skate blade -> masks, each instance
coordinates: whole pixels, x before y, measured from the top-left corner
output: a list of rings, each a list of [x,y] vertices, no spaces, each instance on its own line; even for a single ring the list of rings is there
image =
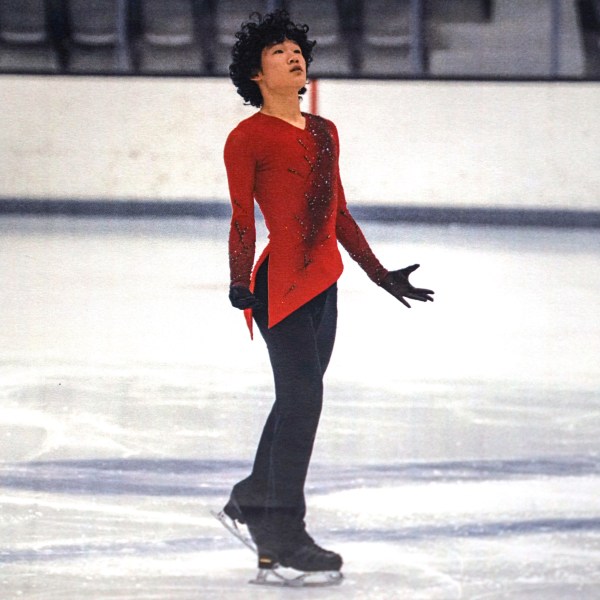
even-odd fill
[[[238,527],[235,521],[231,520],[223,511],[218,512],[210,510],[210,514],[218,520],[230,533],[251,550],[255,553],[258,553],[255,545],[251,538],[243,533]]]
[[[260,569],[255,579],[249,581],[249,583],[256,585],[279,587],[293,587],[300,588],[304,587],[308,588],[313,587],[328,587],[341,584],[343,579],[342,573],[338,571],[305,572],[295,576],[287,576],[280,572],[279,568],[274,569]]]

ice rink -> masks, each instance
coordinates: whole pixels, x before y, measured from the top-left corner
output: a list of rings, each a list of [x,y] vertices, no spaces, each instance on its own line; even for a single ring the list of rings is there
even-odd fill
[[[341,587],[315,590],[264,589],[246,584],[255,573],[255,558],[211,517],[208,509],[221,509],[233,483],[248,471],[262,423],[272,402],[272,381],[265,347],[259,336],[251,343],[242,318],[228,303],[227,224],[225,220],[28,218],[2,217],[0,229],[0,598],[42,600],[158,600],[279,598],[448,600],[461,599],[598,600],[600,585],[600,230],[585,230],[362,224],[366,235],[384,265],[393,269],[420,262],[412,283],[436,290],[436,302],[407,309],[371,283],[344,253],[346,271],[340,281],[338,337],[326,382],[325,405],[308,484],[309,529],[318,542],[343,554],[345,580]]]

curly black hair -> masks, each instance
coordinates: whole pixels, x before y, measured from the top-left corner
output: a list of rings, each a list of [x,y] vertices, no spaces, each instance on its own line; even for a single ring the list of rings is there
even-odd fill
[[[258,12],[250,15],[250,20],[242,24],[241,28],[235,35],[237,40],[232,49],[232,62],[229,67],[229,73],[232,80],[237,89],[238,94],[242,96],[246,103],[256,107],[261,107],[264,102],[258,85],[250,79],[260,71],[262,50],[266,47],[282,42],[286,39],[297,43],[306,62],[307,68],[312,61],[312,51],[316,42],[307,39],[307,33],[310,28],[306,25],[293,23],[285,10],[279,10],[262,16]],[[299,97],[306,92],[306,86],[299,90]]]

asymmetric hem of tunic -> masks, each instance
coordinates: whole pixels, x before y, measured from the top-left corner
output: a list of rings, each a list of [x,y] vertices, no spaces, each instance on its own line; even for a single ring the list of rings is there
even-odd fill
[[[254,290],[255,279],[259,266],[269,257],[268,285],[269,303],[268,327],[272,327],[337,281],[344,270],[337,240],[378,285],[387,274],[371,250],[364,236],[348,210],[339,173],[339,140],[335,124],[321,117],[305,113],[305,128],[301,129],[279,118],[258,112],[241,122],[228,136],[224,152],[232,209],[229,246],[230,283]],[[263,214],[268,233],[268,243],[254,266],[256,239],[254,200]],[[252,312],[246,309],[245,316],[252,336]]]

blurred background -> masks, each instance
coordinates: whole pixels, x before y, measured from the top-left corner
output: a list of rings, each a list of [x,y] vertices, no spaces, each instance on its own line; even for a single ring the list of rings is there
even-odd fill
[[[597,0],[332,0],[328,1],[302,0],[5,0],[0,5],[1,70],[11,72],[134,74],[183,74],[222,76],[228,74],[229,53],[234,33],[252,11],[264,13],[277,8],[285,8],[295,20],[311,24],[311,35],[318,39],[319,49],[313,75],[341,77],[504,77],[527,77],[593,79],[600,75],[598,40],[600,35],[600,8]]]
[[[227,76],[234,34],[250,13],[284,6],[298,22],[307,22],[317,43],[309,88],[302,108],[332,118],[341,132],[343,184],[360,217],[418,222],[475,222],[585,225],[597,224],[599,173],[596,164],[600,125],[596,110],[600,104],[600,5],[598,0],[247,0],[0,0],[0,213],[164,214],[228,216],[228,203],[221,154],[224,139],[235,123],[253,113],[236,94]]]

